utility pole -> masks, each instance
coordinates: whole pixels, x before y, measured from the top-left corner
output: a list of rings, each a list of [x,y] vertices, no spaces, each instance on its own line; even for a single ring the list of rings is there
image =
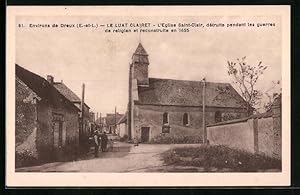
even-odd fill
[[[114,133],[116,133],[117,123],[117,107],[115,105],[115,115],[114,119],[115,123]]]
[[[82,91],[81,106],[81,123],[79,138],[80,143],[81,145],[83,141],[83,137],[82,137],[84,133],[84,101],[85,89],[85,85],[83,82],[82,87]]]
[[[206,104],[206,81],[204,77],[203,80],[203,88],[202,101],[202,105],[203,111],[202,109],[203,119],[203,144],[206,144],[207,142],[207,138],[206,123],[206,110],[205,112]]]
[[[101,126],[102,122],[102,115],[100,111],[99,123]]]
[[[96,118],[96,124],[99,123],[98,120],[98,113],[97,111]]]

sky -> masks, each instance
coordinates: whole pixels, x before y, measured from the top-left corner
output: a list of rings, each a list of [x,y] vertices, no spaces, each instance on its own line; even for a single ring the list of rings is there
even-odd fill
[[[39,28],[16,28],[16,63],[25,68],[45,78],[47,74],[53,76],[56,82],[62,81],[81,98],[81,85],[85,82],[85,102],[91,107],[91,111],[104,114],[113,112],[116,105],[118,113],[125,113],[128,99],[128,73],[132,55],[140,41],[149,55],[149,77],[190,80],[201,80],[205,77],[208,82],[231,82],[232,78],[227,75],[227,61],[233,61],[246,55],[246,62],[255,65],[260,61],[268,67],[265,73],[258,82],[257,88],[264,91],[272,86],[272,81],[281,80],[281,32],[280,17],[223,17],[219,16],[213,17],[209,16],[193,17],[137,17],[132,18],[128,17],[107,16],[103,17],[97,16],[62,16],[58,17],[52,16],[45,17],[19,16],[16,23],[30,24],[49,23],[103,23],[101,24],[128,22],[149,22],[153,23],[164,22],[176,23],[181,22],[188,22],[217,23],[222,22],[226,23],[245,22],[273,22],[277,25],[273,27],[249,28],[214,28],[192,29],[187,33],[180,32],[176,33],[106,33],[102,30],[97,29]]]

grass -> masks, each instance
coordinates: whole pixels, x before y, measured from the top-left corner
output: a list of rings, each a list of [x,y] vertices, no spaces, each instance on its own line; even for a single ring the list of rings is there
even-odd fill
[[[202,143],[202,137],[198,135],[160,135],[155,137],[149,142],[152,144],[187,144],[198,143]]]
[[[205,170],[209,170],[213,168],[219,170],[226,170],[232,172],[254,172],[262,170],[272,169],[281,170],[281,161],[261,154],[254,154],[247,152],[241,150],[233,149],[223,146],[203,146],[205,145],[197,147],[191,147],[175,148],[167,151],[162,154],[162,157],[166,165],[167,164],[171,164],[177,166],[188,166],[201,167],[205,169]]]

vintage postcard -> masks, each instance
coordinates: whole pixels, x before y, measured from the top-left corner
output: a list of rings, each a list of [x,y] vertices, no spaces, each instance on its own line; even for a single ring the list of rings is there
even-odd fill
[[[290,186],[290,6],[87,6],[51,6],[47,7],[11,6],[8,10],[7,20],[6,107],[6,186],[13,186],[199,186]]]

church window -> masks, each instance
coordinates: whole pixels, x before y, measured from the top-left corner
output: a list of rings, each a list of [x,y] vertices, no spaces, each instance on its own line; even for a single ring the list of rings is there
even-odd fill
[[[215,122],[217,123],[222,121],[222,115],[220,111],[216,111],[215,114]]]
[[[183,124],[184,126],[188,126],[189,124],[189,117],[188,113],[184,113],[183,116]]]
[[[164,112],[166,113],[163,113],[163,124],[169,124],[169,117],[168,113]]]

